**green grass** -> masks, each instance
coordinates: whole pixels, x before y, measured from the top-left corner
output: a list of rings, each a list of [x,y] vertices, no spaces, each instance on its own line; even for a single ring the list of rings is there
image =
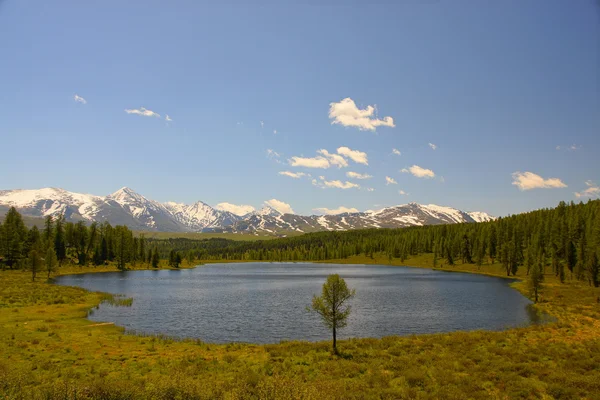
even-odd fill
[[[600,399],[600,305],[596,301],[598,290],[576,281],[560,284],[555,277],[547,275],[539,309],[558,318],[555,323],[496,332],[479,331],[373,339],[340,340],[341,357],[331,355],[330,343],[287,342],[271,345],[234,344],[222,345],[207,344],[197,340],[175,340],[163,337],[124,334],[123,329],[110,325],[97,325],[86,319],[87,310],[96,306],[106,295],[77,288],[57,286],[40,279],[33,284],[27,272],[5,271],[0,275],[0,399],[143,399],[243,399],[509,399],[521,398]],[[442,269],[504,276],[501,266],[484,265],[479,272],[473,265],[456,265]],[[424,256],[401,262],[393,259],[392,265],[431,266],[431,257]],[[356,257],[332,262],[389,264],[386,258]],[[91,271],[75,267],[64,269],[61,273]],[[521,281],[513,286],[518,290],[525,291],[525,285]],[[94,270],[107,271],[115,268],[103,267]]]

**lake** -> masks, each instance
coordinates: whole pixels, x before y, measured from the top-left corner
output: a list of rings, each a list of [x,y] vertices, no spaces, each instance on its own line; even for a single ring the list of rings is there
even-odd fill
[[[374,265],[350,265],[299,263],[234,263],[230,264],[209,264],[194,269],[137,271],[83,274],[58,277],[56,283],[133,297],[132,307],[120,307],[102,304],[88,316],[92,321],[113,322],[131,332],[166,335],[176,337],[198,338],[205,342],[222,343],[232,342],[277,343],[283,340],[330,340],[331,332],[322,325],[317,315],[306,311],[314,294],[319,294],[328,274],[339,273],[350,287],[356,289],[356,296],[351,302],[352,308],[347,327],[339,331],[338,338],[369,337],[447,332],[458,330],[499,330],[536,323],[535,315],[530,308],[530,301],[509,286],[511,280],[472,274],[452,273],[417,268]]]

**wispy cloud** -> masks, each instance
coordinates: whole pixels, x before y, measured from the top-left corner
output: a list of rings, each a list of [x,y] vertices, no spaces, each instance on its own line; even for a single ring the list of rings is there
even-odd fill
[[[436,145],[432,143],[428,143],[429,147],[433,150],[436,150],[437,149],[437,145]]]
[[[414,176],[420,178],[431,178],[435,177],[435,173],[430,169],[426,169],[421,167],[417,165],[414,165],[409,168],[405,168],[400,171],[403,173],[410,173]]]
[[[568,186],[558,178],[551,178],[545,179],[541,177],[541,176],[531,172],[521,172],[517,171],[512,174],[513,181],[512,184],[518,187],[522,191],[540,188],[563,188]]]
[[[408,195],[404,190],[400,190],[397,192],[401,195]]]
[[[557,145],[556,148],[557,151],[563,150],[568,151],[575,151],[580,150],[582,146],[581,145],[573,144],[572,145],[566,146]]]
[[[355,172],[350,171],[346,173],[346,175],[348,178],[359,179],[363,180],[372,178],[372,176],[368,174],[362,174]]]
[[[391,177],[387,176],[385,177],[386,183],[386,185],[395,184],[393,185],[397,184],[397,181]]]
[[[266,150],[268,158],[279,158],[280,156],[280,154],[272,149],[268,149]]]
[[[312,184],[324,188],[332,188],[345,189],[360,188],[360,185],[347,181],[343,182],[339,180],[334,180],[328,181],[324,176],[320,176],[318,181],[317,179],[312,179]]]
[[[261,128],[264,128],[264,121],[260,121],[260,124]]]
[[[600,197],[600,187],[593,182],[589,180],[584,183],[587,187],[586,189],[580,192],[575,192],[575,196],[578,198],[585,197],[589,197],[591,198],[596,197]]]
[[[248,205],[237,205],[227,202],[223,202],[216,205],[215,208],[219,210],[230,212],[234,214],[239,216],[243,216],[251,212],[255,211],[255,207]]]
[[[142,107],[138,109],[125,109],[124,111],[128,114],[134,114],[147,117],[160,117],[160,114],[157,113],[153,111],[147,109],[143,107]]]
[[[332,121],[331,124],[339,124],[348,127],[356,127],[361,130],[366,130],[375,131],[378,126],[382,126],[395,127],[393,117],[387,116],[382,119],[378,119],[376,115],[376,108],[370,105],[363,109],[359,109],[351,98],[347,97],[339,102],[330,102],[329,117]]]
[[[73,96],[74,101],[78,102],[82,104],[87,104],[87,100],[82,97],[76,94],[75,93],[74,98]]]
[[[273,130],[273,134],[277,135],[276,134],[278,133],[277,130]]]
[[[264,202],[264,204],[278,211],[283,214],[293,214],[295,213],[290,204],[284,202],[276,199],[272,199]]]
[[[329,215],[335,215],[345,213],[357,213],[359,209],[353,208],[349,208],[344,206],[341,206],[335,209],[324,208],[326,207],[312,209],[317,212]]]
[[[352,150],[349,148],[344,146],[337,149],[337,153],[350,159],[357,163],[368,165],[368,158],[367,153],[356,150]]]
[[[293,178],[298,179],[305,176],[309,176],[308,174],[301,172],[297,172],[285,171],[281,171],[277,174],[281,175],[286,176]]]
[[[393,147],[392,152],[395,156],[396,155],[400,156],[401,154],[401,153],[398,149],[394,148]]]
[[[169,122],[173,121],[171,117],[170,119],[170,117],[168,114],[165,116],[165,120],[168,122]]]

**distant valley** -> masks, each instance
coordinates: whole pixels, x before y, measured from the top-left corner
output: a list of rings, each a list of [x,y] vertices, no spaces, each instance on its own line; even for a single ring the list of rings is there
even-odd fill
[[[201,201],[190,205],[172,202],[161,203],[147,198],[129,188],[125,187],[105,197],[71,192],[57,188],[46,188],[35,190],[0,190],[0,215],[13,206],[26,217],[39,218],[62,215],[69,221],[102,222],[106,221],[113,225],[125,225],[135,230],[166,232],[217,232],[283,235],[293,232],[300,233],[330,230],[345,230],[365,228],[389,228],[456,223],[467,223],[488,221],[495,218],[484,212],[467,212],[449,207],[411,203],[362,212],[331,215],[316,215],[304,216],[293,214],[283,214],[269,206],[242,216],[230,212],[216,209]]]

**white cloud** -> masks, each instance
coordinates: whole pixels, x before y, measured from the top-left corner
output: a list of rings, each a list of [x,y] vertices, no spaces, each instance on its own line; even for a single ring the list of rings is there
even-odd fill
[[[83,104],[87,104],[87,101],[82,97],[76,94],[75,94],[73,98],[75,101]]]
[[[433,150],[436,150],[437,149],[437,145],[436,145],[432,143],[428,143],[429,147]]]
[[[277,134],[278,133],[277,130],[273,130],[273,134]]]
[[[368,165],[368,158],[367,153],[356,150],[352,150],[349,148],[344,146],[337,149],[337,153],[350,159],[357,163]]]
[[[333,180],[331,181],[323,180],[323,184],[327,187],[343,189],[359,188],[360,186],[357,184],[347,181],[343,182],[339,180]]]
[[[266,205],[284,214],[293,214],[295,213],[290,205],[282,201],[276,199],[272,199],[264,202],[265,204]]]
[[[331,215],[335,215],[345,213],[357,213],[359,210],[355,208],[348,208],[344,206],[341,206],[335,209],[322,208],[318,208],[312,209],[315,211],[326,214]]]
[[[397,192],[401,195],[407,195],[407,194],[404,190],[400,190]]]
[[[513,181],[512,184],[518,187],[521,191],[539,188],[563,188],[568,186],[558,178],[551,178],[545,179],[538,175],[534,173],[530,172],[521,172],[517,171],[512,174]]]
[[[223,202],[216,205],[215,208],[219,210],[226,211],[230,212],[236,215],[241,216],[245,215],[251,212],[255,211],[255,208],[249,205],[237,205],[226,202]]]
[[[324,149],[321,149],[316,152],[320,154],[325,157],[329,161],[331,165],[335,165],[339,168],[346,167],[348,166],[348,162],[341,156],[337,154],[333,154]]]
[[[346,175],[347,177],[355,179],[359,179],[363,180],[364,179],[368,179],[372,178],[372,176],[367,174],[362,174],[355,172],[350,171],[346,173]]]
[[[401,153],[398,149],[394,148],[392,150],[393,155],[394,154],[400,156],[401,154]]]
[[[580,192],[576,192],[574,193],[577,198],[586,197],[600,197],[600,187],[593,182],[589,180],[585,182],[586,187],[588,188]]]
[[[312,180],[312,184],[324,188],[336,188],[343,189],[360,188],[360,185],[347,181],[343,182],[339,180],[334,180],[328,181],[323,175],[318,178],[322,181],[320,182],[315,179]]]
[[[581,145],[576,145],[574,144],[569,147],[570,152],[571,151],[575,151],[580,149],[581,147]]]
[[[397,184],[397,181],[394,179],[388,176],[385,177],[386,183],[386,185],[395,184]]]
[[[128,114],[135,114],[148,117],[160,117],[160,115],[159,114],[147,109],[143,107],[139,108],[141,109],[125,109],[124,111]]]
[[[339,124],[348,127],[356,127],[361,130],[368,130],[375,131],[378,126],[382,126],[395,127],[392,117],[387,116],[382,119],[377,119],[375,106],[369,106],[362,110],[357,107],[354,101],[350,98],[346,98],[338,102],[334,102],[330,103],[329,118],[333,120],[331,124]]]
[[[260,121],[261,128],[264,128],[264,121]]]
[[[308,175],[302,172],[297,172],[299,173],[288,171],[280,171],[279,174],[285,176],[287,176],[293,178],[298,179],[305,176],[309,176]]]
[[[376,190],[373,188],[366,188],[367,191],[372,192]]]
[[[324,157],[320,156],[310,158],[300,157],[295,156],[288,160],[290,165],[295,167],[318,168],[323,168],[325,169],[331,167],[329,160]]]
[[[403,173],[410,173],[414,176],[420,178],[431,178],[435,177],[435,173],[432,170],[423,168],[417,165],[414,165],[409,168],[405,168],[400,171]]]
[[[173,121],[168,114],[165,116],[165,120],[168,122],[169,122]]]
[[[561,146],[557,145],[559,146],[556,146],[556,150],[561,150]]]

